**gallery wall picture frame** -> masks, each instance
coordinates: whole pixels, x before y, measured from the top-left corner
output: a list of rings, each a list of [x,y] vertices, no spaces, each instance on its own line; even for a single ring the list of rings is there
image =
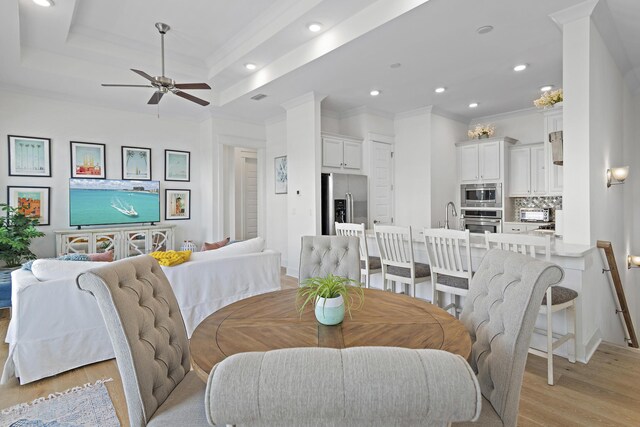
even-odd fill
[[[75,141],[70,141],[71,169],[71,178],[102,179],[106,178],[106,144]]]
[[[51,138],[46,138],[12,135],[8,135],[8,144],[9,176],[16,176],[43,177],[51,177]]]
[[[151,148],[123,146],[121,147],[122,173],[122,179],[127,180],[152,180],[152,165]]]
[[[185,189],[165,189],[165,220],[186,220],[190,219],[190,198],[191,190]]]
[[[177,181],[190,182],[190,152],[186,151],[172,150],[165,150],[165,181]]]
[[[7,200],[9,205],[13,207],[18,208],[28,217],[33,218],[37,218],[40,226],[45,226],[50,225],[50,199],[51,187],[19,186],[7,186]]]
[[[282,156],[278,157],[275,157],[274,160],[275,194],[286,194],[288,191],[288,175],[287,156]]]

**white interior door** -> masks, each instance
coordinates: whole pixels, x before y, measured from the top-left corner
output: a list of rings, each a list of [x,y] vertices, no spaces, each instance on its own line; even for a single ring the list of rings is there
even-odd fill
[[[244,157],[242,198],[243,202],[243,239],[248,239],[257,237],[258,209],[258,189],[257,158]]]
[[[372,223],[367,226],[369,227],[376,223],[387,224],[393,224],[393,149],[391,144],[375,141],[373,141],[371,184],[371,214],[370,216]]]

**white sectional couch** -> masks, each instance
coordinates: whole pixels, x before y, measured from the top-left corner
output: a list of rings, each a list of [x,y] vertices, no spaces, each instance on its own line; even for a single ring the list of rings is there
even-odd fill
[[[15,376],[24,384],[81,366],[113,358],[114,354],[101,314],[93,297],[77,288],[75,278],[82,272],[104,264],[95,262],[78,262],[51,260],[36,260],[31,271],[18,269],[12,273],[12,317],[5,341],[9,344],[9,352],[2,376],[2,383]],[[227,246],[213,251],[193,253],[189,262],[173,267],[163,267],[177,297],[189,336],[200,322],[210,314],[228,304],[247,297],[280,289],[280,253],[270,250],[264,250],[264,239],[257,238]]]

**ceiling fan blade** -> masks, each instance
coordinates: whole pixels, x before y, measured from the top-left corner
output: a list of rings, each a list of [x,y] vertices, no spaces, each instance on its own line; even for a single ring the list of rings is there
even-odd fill
[[[155,81],[153,77],[142,71],[140,70],[132,69],[130,70],[138,74],[148,80],[152,82],[154,82]]]
[[[211,89],[211,88],[208,84],[204,83],[178,83],[174,84],[174,87],[180,89]]]
[[[173,93],[183,98],[191,101],[203,106],[206,106],[210,104],[208,101],[201,99],[187,93],[183,92],[179,90],[174,90]]]
[[[101,86],[106,87],[138,87],[151,88],[154,86],[148,85],[138,85],[120,84],[101,84]]]
[[[148,102],[148,104],[153,105],[158,104],[164,94],[163,92],[158,91],[154,93]]]

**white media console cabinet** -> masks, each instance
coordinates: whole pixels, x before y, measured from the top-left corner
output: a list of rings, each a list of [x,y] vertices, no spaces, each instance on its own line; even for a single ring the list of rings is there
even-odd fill
[[[142,225],[125,227],[70,230],[61,230],[55,231],[56,239],[56,251],[57,255],[76,253],[96,253],[114,250],[114,259],[120,259],[160,250],[174,250],[174,225],[158,224],[160,225]]]

